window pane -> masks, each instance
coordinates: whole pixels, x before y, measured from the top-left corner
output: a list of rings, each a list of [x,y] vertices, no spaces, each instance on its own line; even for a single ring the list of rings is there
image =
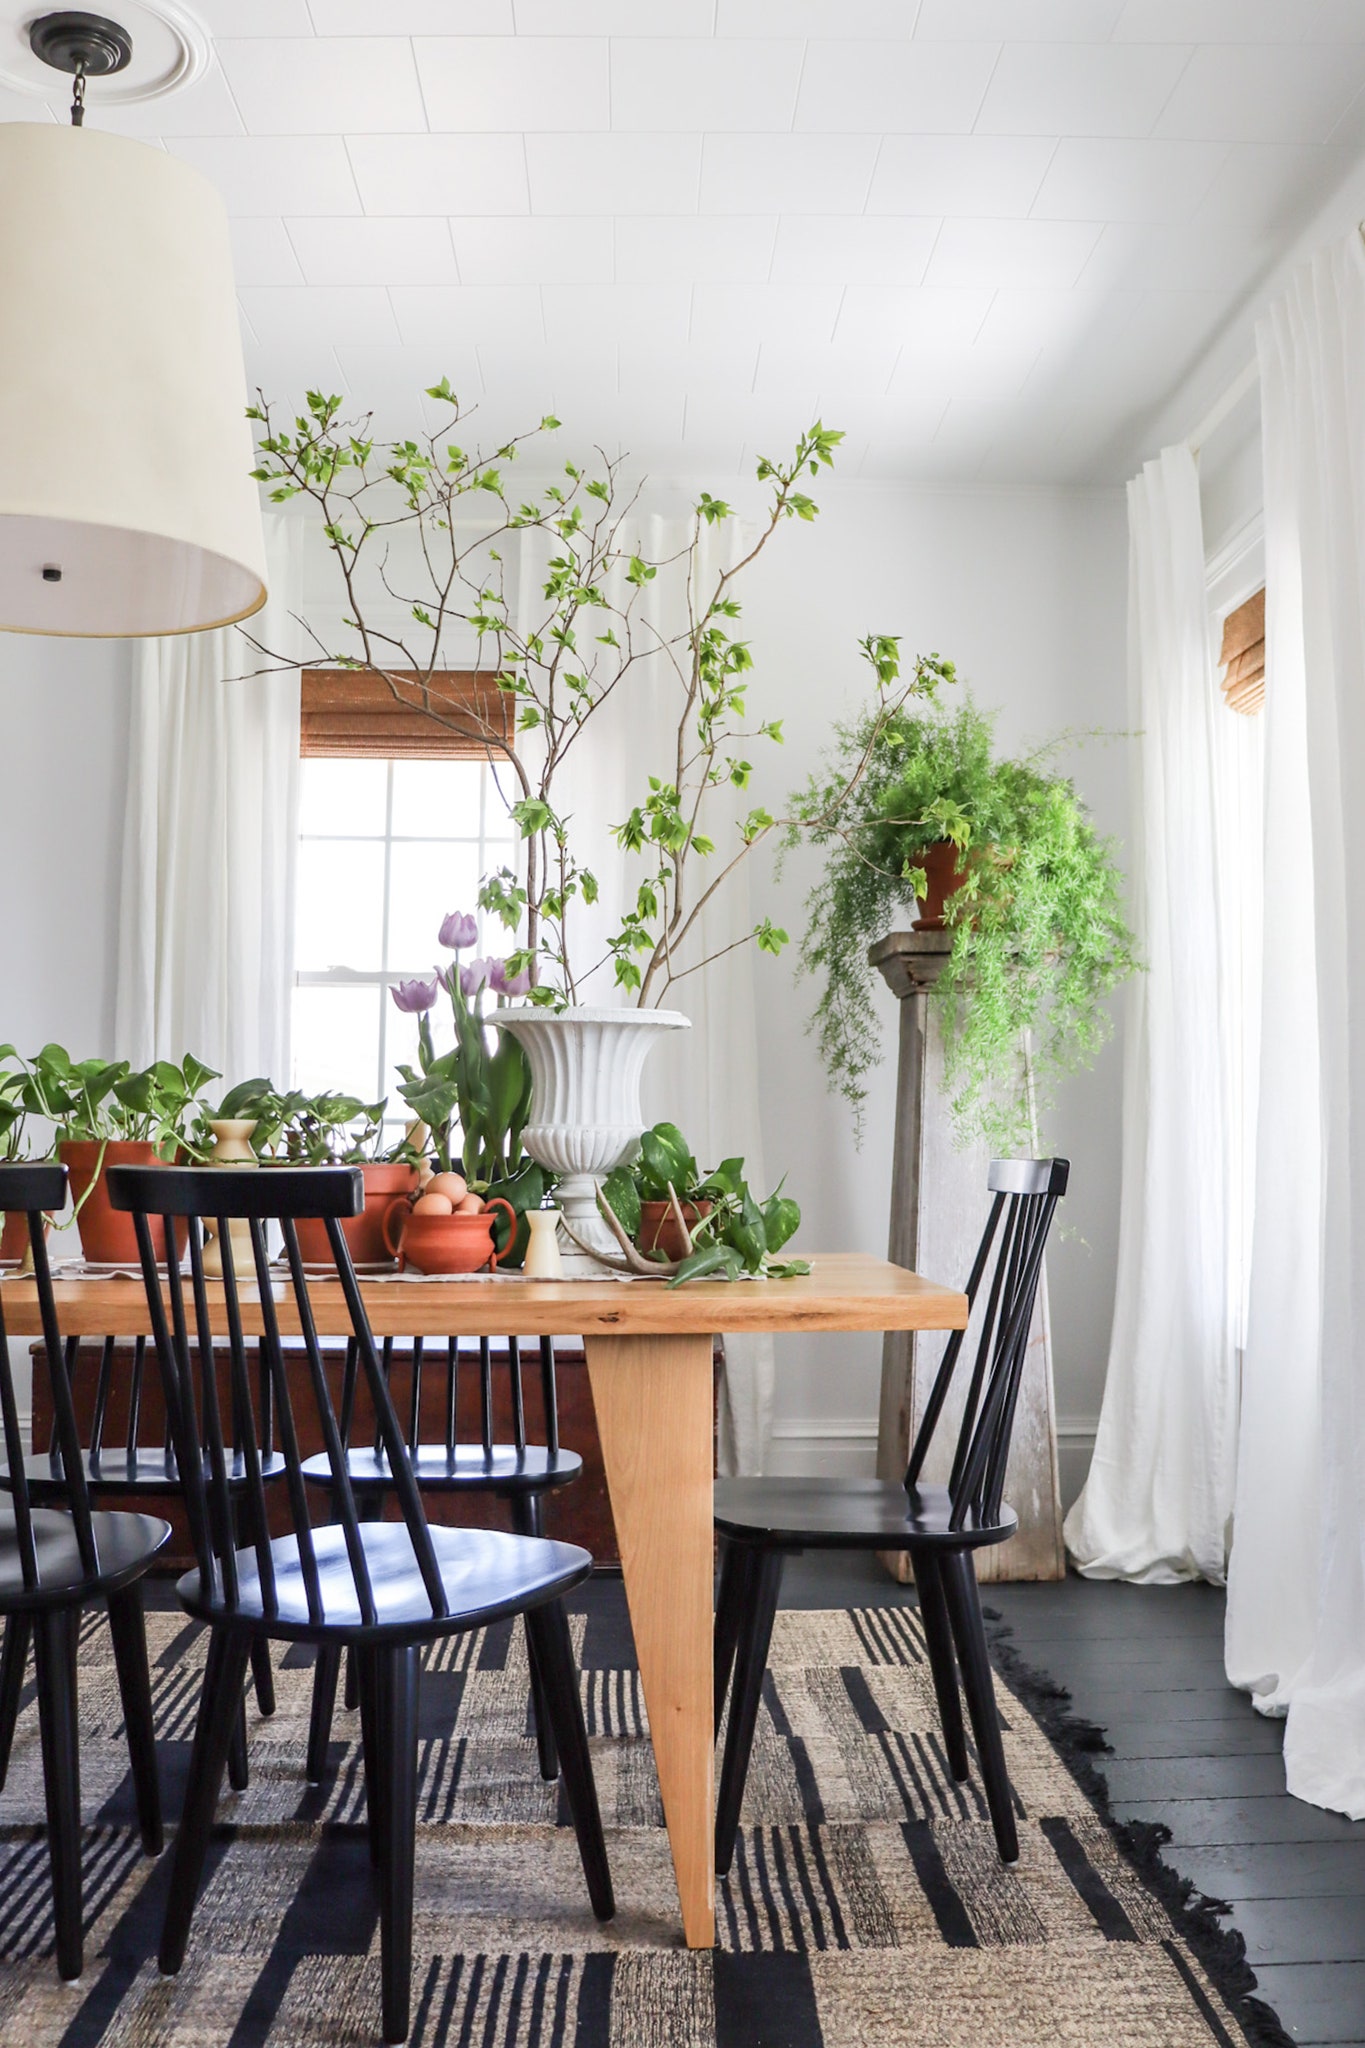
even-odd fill
[[[382,966],[382,928],[384,844],[381,840],[359,842],[308,840],[300,842],[296,916],[296,965],[302,971],[323,971],[337,966],[377,972]]]
[[[427,968],[433,961],[444,958],[437,941],[442,918],[451,911],[475,912],[479,879],[478,846],[444,842],[398,842],[392,846],[389,922],[388,969],[392,972],[407,973]]]
[[[397,837],[478,837],[480,819],[480,787],[486,771],[483,763],[475,760],[428,761],[395,761],[392,830]]]
[[[381,1001],[388,1000],[386,992],[374,987],[334,987],[306,985],[295,988],[293,1011],[293,1084],[312,1094],[328,1090],[356,1094],[367,1100],[377,1099],[379,1076],[379,1022]]]
[[[324,834],[383,835],[385,826],[387,762],[380,760],[309,758],[301,761],[300,828],[301,835]]]

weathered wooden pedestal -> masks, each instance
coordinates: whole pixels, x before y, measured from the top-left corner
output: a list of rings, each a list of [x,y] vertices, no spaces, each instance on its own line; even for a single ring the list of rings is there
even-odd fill
[[[943,1043],[932,992],[952,950],[950,932],[894,932],[870,950],[869,957],[900,1001],[899,1063],[888,1257],[897,1264],[964,1285],[986,1220],[989,1149],[980,1142],[958,1149],[954,1144],[943,1078]],[[1046,1281],[1044,1272],[1031,1332],[1004,1493],[1020,1518],[1019,1532],[1009,1543],[979,1552],[976,1561],[981,1580],[1051,1580],[1065,1577]],[[884,1337],[877,1470],[881,1478],[900,1478],[947,1338],[896,1331]],[[975,1319],[965,1341],[963,1365],[942,1419],[925,1478],[943,1484],[950,1466],[977,1327]],[[883,1558],[895,1578],[910,1579],[909,1560],[903,1553]]]

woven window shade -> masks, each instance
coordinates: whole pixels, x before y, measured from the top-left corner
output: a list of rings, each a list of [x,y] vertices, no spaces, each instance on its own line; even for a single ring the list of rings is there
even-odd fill
[[[1220,660],[1224,671],[1221,688],[1228,708],[1252,716],[1261,709],[1264,701],[1265,633],[1265,591],[1263,587],[1224,620]]]
[[[394,677],[397,693],[387,677],[370,672],[333,669],[305,669],[301,677],[301,756],[431,759],[486,758],[485,739],[510,740],[513,701],[486,672],[436,671],[428,678],[425,695],[416,678]],[[428,700],[436,717],[423,708]]]

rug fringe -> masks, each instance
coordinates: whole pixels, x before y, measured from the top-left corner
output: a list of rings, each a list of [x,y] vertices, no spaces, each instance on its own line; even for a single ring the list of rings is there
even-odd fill
[[[1113,1752],[1103,1728],[1074,1713],[1070,1691],[1027,1662],[1009,1640],[1014,1630],[995,1609],[983,1608],[992,1655],[1005,1680],[1041,1726],[1139,1878],[1160,1900],[1254,2048],[1296,2048],[1272,2007],[1254,1994],[1258,1979],[1248,1961],[1241,1933],[1220,1923],[1230,1904],[1208,1897],[1161,1859],[1160,1849],[1173,1838],[1164,1823],[1118,1821],[1111,1807],[1106,1779],[1091,1758]]]

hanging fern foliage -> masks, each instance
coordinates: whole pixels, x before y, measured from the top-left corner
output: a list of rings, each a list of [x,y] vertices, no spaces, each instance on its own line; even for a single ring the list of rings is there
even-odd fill
[[[1090,1062],[1112,1029],[1105,999],[1139,965],[1122,906],[1123,883],[1112,841],[1100,837],[1071,781],[1051,768],[1061,739],[1018,761],[995,757],[994,720],[967,696],[950,710],[939,702],[900,712],[874,738],[867,720],[840,729],[829,760],[794,807],[819,817],[822,791],[846,778],[846,765],[872,744],[872,757],[851,798],[830,822],[805,834],[830,849],[825,872],[809,897],[800,965],[821,984],[812,1024],[832,1086],[853,1105],[860,1135],[867,1075],[882,1053],[868,948],[907,920],[924,889],[923,855],[936,842],[954,844],[961,881],[944,905],[953,948],[935,993],[943,1008],[946,1078],[956,1132],[962,1143],[977,1135],[1001,1149],[1019,1145],[1030,1128],[1028,1080],[1042,1101],[1059,1074]]]

